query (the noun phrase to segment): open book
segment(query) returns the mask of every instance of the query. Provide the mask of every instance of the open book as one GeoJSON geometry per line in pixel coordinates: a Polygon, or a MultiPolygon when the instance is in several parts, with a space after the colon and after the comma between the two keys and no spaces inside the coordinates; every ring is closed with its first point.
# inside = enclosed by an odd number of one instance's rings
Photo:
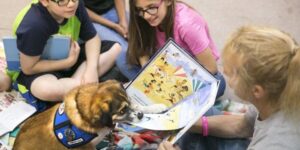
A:
{"type": "Polygon", "coordinates": [[[160,114],[145,114],[141,122],[131,123],[136,126],[152,130],[158,130],[162,131],[177,130],[176,134],[169,139],[173,144],[199,119],[214,103],[219,85],[219,81],[195,60],[190,54],[180,47],[171,39],[170,39],[161,50],[159,50],[131,83],[126,87],[126,91],[131,101],[144,105],[149,105],[157,103],[165,104],[168,108],[168,110],[160,114]]]}
{"type": "Polygon", "coordinates": [[[35,113],[36,109],[32,106],[26,103],[22,97],[18,92],[14,91],[13,91],[9,93],[7,92],[1,92],[0,95],[0,136],[4,135],[6,133],[11,131],[16,127],[22,122],[33,114],[35,113]]]}
{"type": "MultiPolygon", "coordinates": [[[[63,59],[68,57],[70,47],[71,39],[68,37],[60,35],[53,35],[47,42],[42,55],[42,59],[55,60],[63,59]]],[[[8,70],[16,71],[20,70],[19,54],[19,50],[18,50],[16,41],[16,37],[10,36],[8,36],[3,38],[3,42],[5,54],[6,55],[7,65],[8,70]]]]}

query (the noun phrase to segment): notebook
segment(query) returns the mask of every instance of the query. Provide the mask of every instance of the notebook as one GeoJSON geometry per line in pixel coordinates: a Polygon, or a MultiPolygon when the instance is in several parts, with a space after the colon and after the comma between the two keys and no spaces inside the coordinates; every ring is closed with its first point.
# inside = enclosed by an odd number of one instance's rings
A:
{"type": "MultiPolygon", "coordinates": [[[[57,60],[67,58],[69,53],[70,46],[71,40],[69,37],[58,35],[53,35],[47,42],[42,55],[42,59],[53,60],[57,60]]],[[[17,47],[16,41],[16,37],[10,36],[8,36],[3,38],[3,42],[7,65],[8,70],[17,71],[21,70],[20,69],[19,51],[17,47]]]]}

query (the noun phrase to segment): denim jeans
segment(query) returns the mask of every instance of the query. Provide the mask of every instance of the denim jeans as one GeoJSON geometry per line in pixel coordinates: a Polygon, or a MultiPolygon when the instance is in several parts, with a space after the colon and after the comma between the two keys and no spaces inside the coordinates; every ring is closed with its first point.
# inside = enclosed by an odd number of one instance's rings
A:
{"type": "Polygon", "coordinates": [[[217,97],[216,95],[217,98],[223,95],[225,91],[226,86],[226,82],[223,75],[219,72],[217,72],[214,76],[218,81],[219,79],[219,88],[217,92],[217,97]]]}
{"type": "MultiPolygon", "coordinates": [[[[180,147],[183,150],[246,150],[250,142],[250,140],[245,138],[228,139],[211,136],[204,137],[200,134],[193,133],[189,132],[186,132],[179,140],[177,143],[180,147]]],[[[217,109],[213,107],[212,107],[203,115],[206,116],[220,115],[222,113],[217,109]]]]}

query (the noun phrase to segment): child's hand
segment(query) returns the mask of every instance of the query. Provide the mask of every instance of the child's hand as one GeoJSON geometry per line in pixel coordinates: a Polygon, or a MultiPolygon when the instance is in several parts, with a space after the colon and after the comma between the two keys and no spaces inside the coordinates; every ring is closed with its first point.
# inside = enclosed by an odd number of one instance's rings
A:
{"type": "Polygon", "coordinates": [[[80,48],[78,43],[76,42],[78,41],[72,41],[70,49],[68,58],[66,59],[70,60],[67,62],[69,62],[68,67],[71,67],[77,62],[80,51],[80,48]]]}
{"type": "Polygon", "coordinates": [[[7,91],[10,89],[11,85],[11,79],[10,78],[6,73],[0,72],[0,92],[7,91]]]}
{"type": "Polygon", "coordinates": [[[160,144],[158,148],[158,150],[180,150],[179,146],[177,145],[173,145],[169,142],[168,141],[164,141],[161,143],[160,144]]]}
{"type": "Polygon", "coordinates": [[[125,31],[125,27],[124,29],[120,24],[116,24],[114,28],[115,31],[119,33],[119,34],[125,38],[127,38],[127,34],[128,34],[126,30],[125,31]]]}
{"type": "Polygon", "coordinates": [[[128,26],[127,21],[123,22],[125,21],[121,22],[119,22],[119,24],[123,29],[124,32],[123,33],[124,38],[126,38],[127,40],[128,36],[128,26]]]}

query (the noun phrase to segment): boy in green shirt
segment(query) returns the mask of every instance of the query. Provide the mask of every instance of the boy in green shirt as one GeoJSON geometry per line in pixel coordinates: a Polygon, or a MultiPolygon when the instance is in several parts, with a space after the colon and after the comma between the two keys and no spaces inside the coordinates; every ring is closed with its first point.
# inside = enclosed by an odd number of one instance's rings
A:
{"type": "Polygon", "coordinates": [[[44,101],[61,101],[65,93],[76,86],[89,83],[98,82],[98,77],[102,76],[105,73],[114,65],[116,58],[121,50],[120,45],[109,41],[101,42],[101,41],[88,16],[82,1],[76,0],[33,0],[32,4],[23,9],[19,14],[14,24],[14,31],[17,37],[17,44],[20,54],[21,71],[17,79],[18,84],[22,85],[31,92],[34,97],[44,101]],[[48,39],[55,34],[59,34],[71,37],[72,41],[68,58],[58,60],[45,60],[40,57],[48,39]],[[79,39],[84,42],[82,45],[77,44],[79,39]],[[100,55],[100,49],[105,52],[100,55]]]}

